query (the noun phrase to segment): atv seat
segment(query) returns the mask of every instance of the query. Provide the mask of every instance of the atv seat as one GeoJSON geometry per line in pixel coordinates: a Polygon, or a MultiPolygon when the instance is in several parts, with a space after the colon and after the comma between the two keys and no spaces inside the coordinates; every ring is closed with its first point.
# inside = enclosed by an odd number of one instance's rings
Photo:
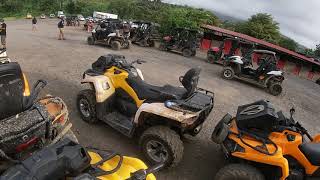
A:
{"type": "Polygon", "coordinates": [[[24,87],[23,86],[23,77],[21,69],[18,63],[7,63],[5,64],[1,64],[0,67],[0,119],[3,119],[23,111],[23,103],[22,103],[24,87]]]}
{"type": "Polygon", "coordinates": [[[200,72],[200,68],[191,68],[184,76],[180,77],[180,81],[184,87],[184,88],[180,87],[176,87],[169,85],[165,85],[161,87],[148,84],[145,82],[139,79],[135,78],[128,78],[127,81],[130,86],[134,89],[140,99],[145,99],[147,103],[148,102],[163,102],[167,100],[177,100],[184,99],[188,97],[194,93],[197,87],[200,72]]]}
{"type": "Polygon", "coordinates": [[[312,165],[316,166],[320,166],[320,143],[305,143],[301,145],[300,144],[299,148],[310,162],[311,162],[312,165]]]}
{"type": "Polygon", "coordinates": [[[24,77],[19,64],[16,62],[8,62],[10,63],[0,64],[0,120],[14,115],[22,112],[28,109],[32,106],[40,91],[46,84],[46,82],[42,80],[38,80],[38,81],[35,85],[31,91],[30,91],[27,80],[24,77]]]}
{"type": "Polygon", "coordinates": [[[181,99],[184,97],[187,92],[187,90],[183,88],[179,87],[175,87],[170,85],[166,85],[161,87],[148,84],[145,82],[139,79],[135,78],[128,78],[127,80],[128,84],[132,87],[137,94],[140,100],[141,99],[145,99],[147,103],[148,101],[149,103],[154,102],[163,102],[167,100],[172,100],[172,99],[176,100],[181,99]]]}

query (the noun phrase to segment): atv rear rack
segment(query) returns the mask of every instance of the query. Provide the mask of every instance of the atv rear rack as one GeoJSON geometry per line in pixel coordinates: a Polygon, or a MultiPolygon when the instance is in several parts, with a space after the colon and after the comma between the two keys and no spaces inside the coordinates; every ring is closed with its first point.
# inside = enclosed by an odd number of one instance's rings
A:
{"type": "Polygon", "coordinates": [[[191,96],[184,100],[173,100],[175,101],[170,100],[165,103],[165,106],[168,108],[178,111],[186,113],[200,113],[209,109],[211,110],[214,104],[214,93],[210,91],[204,89],[198,88],[196,92],[191,95],[191,96]],[[172,104],[169,103],[173,102],[172,103],[172,104]]]}

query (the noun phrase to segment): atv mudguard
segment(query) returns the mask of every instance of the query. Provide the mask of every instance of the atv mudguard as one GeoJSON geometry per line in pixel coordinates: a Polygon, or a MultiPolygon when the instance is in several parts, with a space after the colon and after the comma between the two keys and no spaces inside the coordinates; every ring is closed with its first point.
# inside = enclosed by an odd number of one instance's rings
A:
{"type": "Polygon", "coordinates": [[[85,84],[87,83],[92,84],[95,91],[96,97],[96,102],[99,103],[103,103],[115,93],[115,89],[111,81],[107,76],[101,75],[95,76],[91,76],[86,74],[82,81],[81,80],[81,84],[85,84]]]}
{"type": "Polygon", "coordinates": [[[164,103],[143,103],[138,110],[135,116],[134,122],[137,124],[142,124],[145,119],[144,115],[150,114],[165,118],[176,123],[181,124],[185,127],[189,125],[192,125],[199,115],[199,113],[195,113],[179,111],[167,108],[164,103]]]}

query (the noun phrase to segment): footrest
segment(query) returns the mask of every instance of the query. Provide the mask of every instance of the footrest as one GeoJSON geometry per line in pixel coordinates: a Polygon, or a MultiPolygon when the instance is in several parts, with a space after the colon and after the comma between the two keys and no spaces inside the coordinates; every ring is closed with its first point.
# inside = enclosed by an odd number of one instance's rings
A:
{"type": "Polygon", "coordinates": [[[130,118],[125,116],[118,112],[112,112],[103,117],[103,121],[109,125],[123,134],[130,137],[133,135],[134,129],[134,124],[133,119],[130,118]]]}

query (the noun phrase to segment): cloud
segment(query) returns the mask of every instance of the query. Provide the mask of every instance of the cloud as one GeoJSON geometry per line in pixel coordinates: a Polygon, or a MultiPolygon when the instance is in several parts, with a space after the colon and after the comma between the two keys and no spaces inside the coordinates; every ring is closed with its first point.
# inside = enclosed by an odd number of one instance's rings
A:
{"type": "Polygon", "coordinates": [[[296,0],[164,0],[164,2],[177,4],[184,5],[188,5],[193,7],[202,8],[218,12],[229,16],[234,17],[241,19],[247,19],[252,15],[258,13],[267,13],[271,14],[278,23],[279,21],[280,29],[281,33],[310,48],[315,48],[315,45],[320,43],[320,21],[317,20],[318,13],[317,13],[320,6],[320,0],[310,0],[306,1],[296,0]]]}

